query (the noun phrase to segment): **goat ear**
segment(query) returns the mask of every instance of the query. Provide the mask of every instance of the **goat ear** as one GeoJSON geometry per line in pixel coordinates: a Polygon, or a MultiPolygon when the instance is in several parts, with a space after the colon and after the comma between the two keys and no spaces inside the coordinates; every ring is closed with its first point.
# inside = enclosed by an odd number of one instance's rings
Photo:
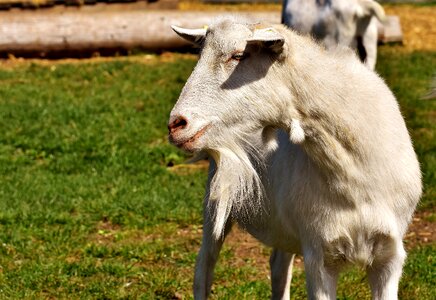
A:
{"type": "Polygon", "coordinates": [[[270,49],[277,53],[283,52],[283,48],[285,40],[284,36],[278,32],[278,31],[273,28],[265,28],[263,29],[255,29],[251,38],[247,39],[247,43],[258,43],[264,46],[265,47],[270,49]]]}
{"type": "Polygon", "coordinates": [[[383,8],[380,4],[375,1],[371,0],[359,0],[358,2],[360,5],[361,10],[358,12],[358,16],[360,17],[375,16],[380,22],[384,22],[386,21],[386,17],[385,12],[383,8]]]}
{"type": "Polygon", "coordinates": [[[206,36],[207,29],[206,25],[204,28],[198,29],[187,29],[172,25],[171,27],[179,36],[192,43],[198,45],[200,45],[206,36]]]}

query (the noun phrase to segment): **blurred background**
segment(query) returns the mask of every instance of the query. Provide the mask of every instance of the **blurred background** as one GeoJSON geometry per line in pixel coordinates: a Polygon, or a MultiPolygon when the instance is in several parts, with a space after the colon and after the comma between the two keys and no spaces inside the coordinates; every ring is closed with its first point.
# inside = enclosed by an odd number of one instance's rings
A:
{"type": "MultiPolygon", "coordinates": [[[[166,127],[169,113],[197,60],[196,51],[171,31],[170,24],[192,28],[205,26],[216,15],[236,13],[278,24],[282,18],[282,1],[208,0],[103,1],[89,0],[0,0],[0,299],[190,299],[194,265],[201,238],[202,202],[208,167],[207,159],[195,164],[185,164],[189,156],[168,144],[166,127]]],[[[434,1],[381,1],[389,21],[378,25],[378,51],[376,69],[396,95],[421,162],[425,191],[405,240],[408,257],[400,287],[400,299],[436,299],[435,223],[436,173],[436,104],[435,100],[436,46],[436,6],[434,1]]],[[[211,299],[265,299],[270,297],[268,258],[271,251],[236,228],[230,235],[222,251],[216,272],[211,299]]],[[[338,299],[371,299],[364,272],[352,268],[339,279],[338,299]]],[[[301,256],[296,262],[291,292],[291,299],[306,299],[303,263],[301,256]]]]}
{"type": "MultiPolygon", "coordinates": [[[[280,0],[154,0],[146,1],[122,0],[118,1],[48,0],[0,0],[0,54],[29,57],[82,57],[102,55],[128,54],[135,50],[146,50],[158,52],[173,50],[179,50],[188,46],[184,41],[173,34],[169,25],[173,24],[190,28],[202,27],[217,15],[239,13],[256,19],[280,24],[282,18],[281,14],[282,4],[280,0]]],[[[432,50],[435,46],[434,5],[421,0],[411,1],[418,4],[406,5],[387,4],[385,9],[391,20],[384,26],[388,32],[383,33],[383,27],[380,23],[380,42],[403,42],[404,46],[410,49],[432,50]],[[402,26],[405,30],[403,38],[402,26]]],[[[399,1],[384,1],[385,4],[399,1]]]]}

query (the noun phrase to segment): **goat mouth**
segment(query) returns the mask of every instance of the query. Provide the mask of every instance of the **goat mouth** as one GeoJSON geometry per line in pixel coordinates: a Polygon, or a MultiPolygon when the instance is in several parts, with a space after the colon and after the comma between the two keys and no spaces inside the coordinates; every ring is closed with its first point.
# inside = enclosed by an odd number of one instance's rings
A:
{"type": "Polygon", "coordinates": [[[175,140],[170,134],[170,142],[174,144],[176,146],[184,150],[189,152],[193,152],[195,149],[195,143],[207,130],[210,126],[210,123],[199,130],[191,137],[187,139],[178,141],[179,140],[175,140]]]}

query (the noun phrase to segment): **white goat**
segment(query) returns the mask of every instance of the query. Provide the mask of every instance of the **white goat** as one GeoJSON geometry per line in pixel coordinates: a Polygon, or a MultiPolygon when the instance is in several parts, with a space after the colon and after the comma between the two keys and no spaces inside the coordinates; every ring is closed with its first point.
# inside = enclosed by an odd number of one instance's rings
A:
{"type": "Polygon", "coordinates": [[[288,299],[294,253],[303,254],[309,299],[336,299],[336,283],[338,274],[345,265],[352,263],[366,267],[374,299],[395,299],[405,257],[402,240],[421,193],[421,174],[409,135],[395,99],[388,87],[376,74],[362,65],[350,50],[340,50],[334,53],[325,51],[309,38],[300,36],[282,26],[251,24],[231,18],[218,20],[207,29],[192,30],[173,27],[177,34],[202,46],[200,58],[171,113],[168,127],[170,142],[190,152],[205,151],[213,158],[204,206],[203,240],[196,266],[194,293],[196,299],[206,299],[210,292],[214,267],[225,236],[234,221],[259,240],[274,248],[271,258],[272,297],[276,299],[288,299]]]}
{"type": "Polygon", "coordinates": [[[350,47],[358,51],[360,59],[371,69],[375,68],[377,53],[377,38],[378,40],[377,19],[384,22],[385,16],[383,8],[376,2],[372,0],[284,0],[282,12],[282,22],[298,32],[305,34],[310,34],[323,43],[327,49],[332,49],[339,45],[350,47]]]}

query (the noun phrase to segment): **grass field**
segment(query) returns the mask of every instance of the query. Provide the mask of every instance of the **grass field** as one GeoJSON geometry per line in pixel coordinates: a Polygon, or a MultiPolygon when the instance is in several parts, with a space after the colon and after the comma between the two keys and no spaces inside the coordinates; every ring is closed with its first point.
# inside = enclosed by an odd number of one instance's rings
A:
{"type": "MultiPolygon", "coordinates": [[[[5,64],[0,68],[0,299],[178,299],[191,297],[192,273],[201,233],[201,204],[206,175],[206,168],[170,167],[183,163],[187,156],[168,144],[166,137],[166,124],[169,112],[195,63],[195,57],[187,55],[173,55],[161,56],[139,55],[134,57],[83,62],[51,63],[28,62],[5,64]]],[[[419,99],[428,90],[436,61],[436,52],[406,52],[397,47],[384,46],[380,50],[378,69],[398,98],[416,147],[424,175],[425,193],[419,208],[419,220],[434,229],[436,188],[436,101],[419,99]]],[[[217,270],[213,293],[213,299],[266,299],[271,294],[265,263],[270,250],[251,242],[249,249],[239,249],[239,239],[224,247],[217,270]]],[[[413,239],[418,232],[405,241],[409,254],[400,289],[400,299],[436,299],[436,268],[434,239],[413,239]]],[[[369,299],[369,292],[363,272],[351,270],[340,278],[338,299],[369,299]]],[[[300,264],[295,271],[291,299],[305,299],[304,274],[300,264]]]]}

